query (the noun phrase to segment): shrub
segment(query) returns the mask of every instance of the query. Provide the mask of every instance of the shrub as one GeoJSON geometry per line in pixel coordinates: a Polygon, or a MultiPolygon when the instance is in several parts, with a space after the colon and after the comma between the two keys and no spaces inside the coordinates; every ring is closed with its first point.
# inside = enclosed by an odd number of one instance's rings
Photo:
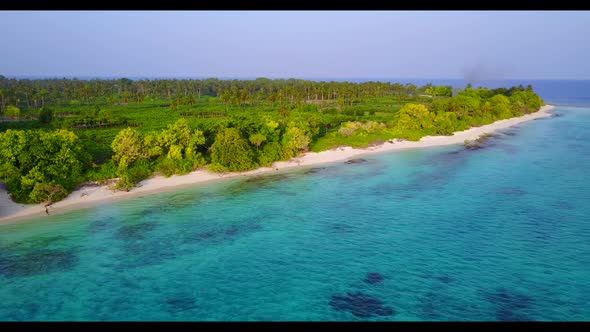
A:
{"type": "Polygon", "coordinates": [[[290,127],[286,132],[283,137],[283,156],[288,159],[296,156],[302,151],[307,150],[309,144],[311,140],[308,136],[306,136],[303,130],[297,127],[290,127]]]}
{"type": "Polygon", "coordinates": [[[38,202],[48,203],[50,204],[61,200],[67,196],[68,192],[61,185],[54,182],[48,183],[36,183],[33,189],[30,194],[31,201],[38,202]]]}
{"type": "Polygon", "coordinates": [[[265,144],[261,150],[260,150],[258,158],[258,162],[260,166],[267,167],[271,165],[275,162],[283,159],[282,151],[282,147],[280,143],[276,142],[270,142],[265,144]]]}
{"type": "Polygon", "coordinates": [[[39,122],[46,124],[50,123],[52,121],[53,117],[53,113],[50,109],[46,108],[42,108],[40,111],[39,118],[39,122]]]}
{"type": "Polygon", "coordinates": [[[221,168],[230,171],[243,171],[252,169],[256,167],[256,163],[254,161],[254,153],[248,141],[240,136],[240,132],[235,128],[227,128],[216,135],[215,141],[211,147],[211,160],[213,164],[217,164],[217,169],[221,168]]]}
{"type": "Polygon", "coordinates": [[[114,163],[113,160],[110,160],[99,166],[96,166],[87,173],[86,179],[89,181],[93,181],[100,182],[117,177],[117,164],[114,163]]]}
{"type": "Polygon", "coordinates": [[[152,172],[149,161],[142,160],[135,163],[131,166],[127,168],[119,170],[119,174],[121,179],[117,184],[115,188],[120,189],[124,189],[127,191],[133,187],[139,182],[144,179],[148,178],[152,172]]]}
{"type": "Polygon", "coordinates": [[[366,134],[374,132],[378,130],[386,128],[385,124],[372,121],[368,121],[364,123],[356,121],[350,121],[343,124],[339,130],[340,134],[347,137],[356,134],[366,134]]]}
{"type": "Polygon", "coordinates": [[[17,118],[20,116],[20,109],[17,107],[13,105],[7,105],[4,112],[6,117],[17,118]]]}

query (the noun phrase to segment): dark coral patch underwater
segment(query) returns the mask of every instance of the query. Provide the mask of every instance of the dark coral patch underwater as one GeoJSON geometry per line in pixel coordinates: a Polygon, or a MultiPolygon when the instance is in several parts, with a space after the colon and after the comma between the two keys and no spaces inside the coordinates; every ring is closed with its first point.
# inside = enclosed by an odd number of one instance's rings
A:
{"type": "Polygon", "coordinates": [[[348,311],[357,317],[366,318],[377,316],[390,316],[395,314],[393,309],[384,305],[382,301],[374,297],[358,292],[355,293],[348,293],[345,295],[333,295],[329,304],[334,309],[340,311],[348,311]]]}
{"type": "Polygon", "coordinates": [[[528,309],[532,303],[532,299],[525,295],[502,288],[498,288],[495,292],[486,293],[484,296],[488,302],[492,303],[496,308],[495,316],[500,321],[526,321],[530,320],[522,311],[528,309]]]}
{"type": "Polygon", "coordinates": [[[0,247],[0,275],[7,278],[24,277],[55,272],[62,271],[67,271],[73,269],[78,263],[77,246],[69,247],[67,244],[68,238],[64,236],[54,236],[52,237],[43,237],[33,238],[17,242],[6,246],[0,247]]]}
{"type": "Polygon", "coordinates": [[[524,190],[519,188],[513,187],[502,187],[495,190],[495,193],[503,195],[514,196],[522,196],[527,194],[527,191],[524,190]]]}
{"type": "Polygon", "coordinates": [[[443,275],[441,276],[437,276],[435,279],[445,284],[448,284],[454,281],[454,279],[453,279],[447,275],[443,275]]]}
{"type": "Polygon", "coordinates": [[[78,257],[73,250],[66,250],[47,249],[43,250],[35,250],[17,254],[10,254],[4,253],[0,254],[0,275],[7,278],[23,277],[60,271],[64,271],[72,269],[78,262],[78,257]]]}
{"type": "Polygon", "coordinates": [[[264,229],[260,223],[259,218],[255,217],[246,219],[241,222],[226,228],[213,228],[206,230],[200,229],[194,230],[188,230],[182,233],[179,239],[184,243],[198,243],[206,241],[210,244],[215,243],[222,244],[225,240],[229,240],[240,236],[249,234],[264,229]]]}
{"type": "Polygon", "coordinates": [[[324,167],[314,167],[316,168],[312,168],[305,171],[304,174],[315,174],[320,173],[328,168],[324,167]]]}
{"type": "Polygon", "coordinates": [[[154,229],[157,225],[153,222],[145,222],[137,224],[124,226],[118,229],[116,233],[116,237],[121,240],[138,239],[142,239],[145,237],[146,233],[154,229]]]}
{"type": "Polygon", "coordinates": [[[367,283],[372,284],[380,283],[384,278],[380,273],[374,272],[370,272],[372,273],[368,273],[364,281],[367,283]]]}
{"type": "Polygon", "coordinates": [[[170,312],[181,312],[193,309],[197,307],[195,299],[193,297],[186,295],[176,295],[178,296],[173,296],[166,299],[167,311],[170,312]]]}
{"type": "Polygon", "coordinates": [[[355,159],[350,159],[345,162],[345,164],[355,164],[366,163],[367,161],[366,159],[360,158],[353,158],[355,159]]]}

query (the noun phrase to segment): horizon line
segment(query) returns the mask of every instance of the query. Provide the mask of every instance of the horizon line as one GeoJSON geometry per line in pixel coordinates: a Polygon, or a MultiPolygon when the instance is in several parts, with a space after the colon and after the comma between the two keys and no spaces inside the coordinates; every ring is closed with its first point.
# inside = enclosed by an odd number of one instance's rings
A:
{"type": "Polygon", "coordinates": [[[590,81],[590,78],[489,78],[473,80],[469,80],[465,78],[453,77],[352,77],[297,77],[293,76],[289,77],[255,76],[208,76],[210,75],[201,76],[197,75],[193,76],[188,75],[184,76],[164,75],[30,75],[26,74],[22,75],[2,75],[0,72],[0,76],[10,79],[81,79],[85,80],[92,79],[119,79],[123,78],[148,79],[200,79],[239,80],[253,80],[263,78],[273,80],[287,80],[291,79],[302,80],[320,81],[333,80],[356,80],[360,79],[365,80],[453,80],[459,80],[477,82],[491,81],[514,80],[554,81],[590,81]]]}

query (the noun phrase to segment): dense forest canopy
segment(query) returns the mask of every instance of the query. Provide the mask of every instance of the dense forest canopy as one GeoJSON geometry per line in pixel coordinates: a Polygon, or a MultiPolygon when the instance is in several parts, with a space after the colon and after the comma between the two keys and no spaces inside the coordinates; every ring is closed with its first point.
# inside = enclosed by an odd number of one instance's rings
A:
{"type": "Polygon", "coordinates": [[[440,96],[450,96],[452,91],[450,86],[434,86],[430,84],[420,87],[410,84],[379,82],[352,83],[348,82],[319,82],[295,79],[276,79],[258,78],[254,80],[222,80],[211,78],[203,80],[182,80],[178,79],[144,80],[135,81],[125,78],[114,80],[95,79],[91,80],[65,79],[10,79],[0,76],[0,102],[3,110],[7,105],[37,109],[49,105],[88,105],[103,101],[107,104],[116,104],[134,102],[140,103],[146,99],[150,100],[161,99],[171,101],[170,106],[193,105],[196,99],[206,96],[218,97],[225,105],[252,105],[269,103],[275,105],[286,103],[292,104],[330,100],[336,100],[343,105],[351,105],[363,98],[410,95],[419,93],[440,96]]]}
{"type": "Polygon", "coordinates": [[[385,82],[320,82],[292,79],[218,80],[141,80],[13,79],[0,76],[0,177],[15,201],[28,203],[56,201],[64,197],[82,182],[118,178],[117,187],[128,190],[138,182],[155,173],[166,175],[183,174],[204,167],[217,172],[244,171],[294,157],[306,151],[320,151],[343,145],[362,147],[394,138],[416,140],[426,135],[450,135],[454,132],[535,111],[544,103],[530,86],[493,89],[467,87],[455,92],[450,86],[416,85],[385,82]]]}

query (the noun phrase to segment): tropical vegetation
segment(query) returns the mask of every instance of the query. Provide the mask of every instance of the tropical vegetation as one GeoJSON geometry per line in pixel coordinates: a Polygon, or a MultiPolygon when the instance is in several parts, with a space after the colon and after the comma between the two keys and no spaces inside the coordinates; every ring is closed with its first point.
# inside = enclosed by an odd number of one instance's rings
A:
{"type": "Polygon", "coordinates": [[[64,198],[81,183],[90,181],[99,182],[117,178],[116,188],[126,190],[155,173],[164,175],[183,174],[202,168],[218,172],[244,171],[271,165],[277,161],[290,159],[307,151],[320,151],[340,146],[364,147],[393,139],[418,140],[425,135],[450,135],[454,132],[533,112],[544,104],[530,86],[493,89],[467,87],[461,90],[445,86],[403,84],[384,82],[319,82],[304,80],[273,80],[262,78],[251,80],[131,80],[126,78],[109,80],[45,79],[10,79],[0,76],[0,178],[15,201],[25,203],[54,202],[64,198]]]}

